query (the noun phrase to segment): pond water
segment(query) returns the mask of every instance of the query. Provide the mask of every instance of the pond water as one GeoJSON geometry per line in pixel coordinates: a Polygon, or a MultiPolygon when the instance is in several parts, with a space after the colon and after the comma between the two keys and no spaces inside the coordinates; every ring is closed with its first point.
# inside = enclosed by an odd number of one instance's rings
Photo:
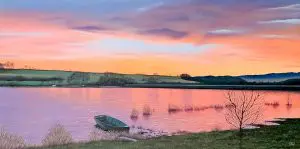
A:
{"type": "MultiPolygon", "coordinates": [[[[130,126],[141,126],[145,128],[170,132],[187,131],[192,132],[209,131],[217,129],[222,130],[231,128],[226,122],[224,115],[225,109],[217,109],[211,108],[199,111],[184,110],[176,113],[171,113],[168,111],[169,105],[181,107],[187,107],[191,106],[198,107],[208,107],[212,105],[224,105],[225,101],[224,95],[226,90],[195,90],[173,89],[150,89],[128,88],[0,88],[0,127],[3,127],[10,132],[23,136],[27,142],[34,143],[40,143],[50,127],[57,123],[62,124],[70,131],[75,139],[80,140],[87,139],[89,133],[93,128],[95,123],[93,118],[95,115],[106,114],[117,118],[125,122],[130,126]],[[130,119],[132,109],[136,109],[140,113],[138,119],[130,119]],[[149,107],[153,114],[149,116],[143,116],[143,111],[144,107],[149,107]]],[[[263,92],[265,102],[274,103],[278,102],[279,105],[273,106],[264,106],[263,120],[269,120],[280,117],[300,117],[300,92],[264,91],[260,91],[263,92]],[[289,96],[292,106],[286,106],[289,96]]]]}

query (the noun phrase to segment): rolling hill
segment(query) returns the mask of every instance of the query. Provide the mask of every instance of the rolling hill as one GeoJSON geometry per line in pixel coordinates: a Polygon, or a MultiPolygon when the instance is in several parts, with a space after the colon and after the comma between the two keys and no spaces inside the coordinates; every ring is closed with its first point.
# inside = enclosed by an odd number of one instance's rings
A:
{"type": "Polygon", "coordinates": [[[294,72],[290,72],[288,73],[273,73],[258,75],[246,75],[238,76],[241,78],[247,81],[248,82],[280,82],[285,81],[291,79],[300,79],[300,72],[296,73],[294,72]]]}

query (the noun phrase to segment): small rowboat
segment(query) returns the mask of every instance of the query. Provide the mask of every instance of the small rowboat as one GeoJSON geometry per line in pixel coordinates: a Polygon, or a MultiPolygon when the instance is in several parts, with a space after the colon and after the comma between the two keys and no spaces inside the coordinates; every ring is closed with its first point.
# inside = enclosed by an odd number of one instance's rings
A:
{"type": "Polygon", "coordinates": [[[130,129],[128,125],[127,125],[123,122],[115,118],[105,115],[97,115],[99,116],[95,116],[94,118],[97,124],[96,123],[96,127],[97,127],[105,131],[124,131],[129,132],[129,128],[130,129]]]}

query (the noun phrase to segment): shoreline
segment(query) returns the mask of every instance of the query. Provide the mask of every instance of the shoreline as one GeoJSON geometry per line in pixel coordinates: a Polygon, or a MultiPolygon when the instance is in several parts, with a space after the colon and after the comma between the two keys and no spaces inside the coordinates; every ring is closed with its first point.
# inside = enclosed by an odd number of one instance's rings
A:
{"type": "Polygon", "coordinates": [[[188,84],[128,84],[130,85],[120,86],[107,86],[87,85],[83,86],[79,85],[63,85],[51,86],[31,85],[33,86],[27,85],[12,85],[14,86],[8,85],[0,85],[1,88],[151,88],[172,89],[203,89],[224,90],[264,90],[285,91],[300,91],[300,85],[208,85],[188,84]]]}
{"type": "Polygon", "coordinates": [[[215,148],[224,149],[238,149],[242,147],[249,149],[254,147],[271,148],[283,148],[298,149],[300,146],[299,142],[297,142],[300,138],[299,131],[300,133],[300,118],[284,118],[280,119],[271,121],[280,124],[278,125],[265,125],[262,127],[255,129],[244,129],[243,134],[244,132],[243,138],[241,138],[239,132],[236,130],[230,130],[218,131],[195,133],[191,133],[168,136],[163,136],[156,138],[151,138],[143,140],[139,140],[135,141],[127,140],[98,141],[84,142],[73,143],[65,145],[51,146],[46,146],[30,147],[27,149],[57,149],[80,148],[94,149],[103,148],[121,148],[125,149],[138,148],[145,149],[150,147],[153,148],[163,149],[167,147],[175,149],[195,149],[202,148],[211,149],[215,148]]]}

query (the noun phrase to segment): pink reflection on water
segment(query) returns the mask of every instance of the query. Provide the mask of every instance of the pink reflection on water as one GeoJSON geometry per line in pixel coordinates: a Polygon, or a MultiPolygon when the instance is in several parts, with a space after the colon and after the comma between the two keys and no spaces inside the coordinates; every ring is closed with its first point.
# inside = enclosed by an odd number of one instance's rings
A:
{"type": "MultiPolygon", "coordinates": [[[[1,98],[0,107],[0,125],[4,125],[8,129],[24,136],[31,142],[38,143],[53,124],[60,123],[66,126],[72,133],[76,139],[86,139],[90,130],[92,129],[95,123],[93,117],[99,114],[106,114],[120,119],[130,125],[140,126],[148,128],[170,132],[183,131],[197,132],[202,131],[209,131],[215,129],[229,129],[230,127],[225,121],[224,115],[225,109],[210,108],[203,110],[186,110],[170,114],[168,110],[170,104],[176,105],[184,108],[189,106],[196,107],[208,107],[214,105],[224,105],[225,101],[224,96],[225,90],[193,90],[171,89],[141,89],[119,88],[25,88],[1,88],[0,93],[6,98],[1,98]],[[137,120],[133,120],[129,117],[133,109],[137,109],[140,113],[137,120]],[[149,106],[153,111],[148,117],[142,115],[145,106],[149,106]]],[[[264,106],[265,110],[263,119],[268,120],[280,117],[300,117],[300,92],[272,92],[268,91],[264,92],[265,102],[278,102],[280,105],[276,108],[269,106],[264,106]],[[286,107],[288,95],[290,95],[292,106],[286,107]]]]}

